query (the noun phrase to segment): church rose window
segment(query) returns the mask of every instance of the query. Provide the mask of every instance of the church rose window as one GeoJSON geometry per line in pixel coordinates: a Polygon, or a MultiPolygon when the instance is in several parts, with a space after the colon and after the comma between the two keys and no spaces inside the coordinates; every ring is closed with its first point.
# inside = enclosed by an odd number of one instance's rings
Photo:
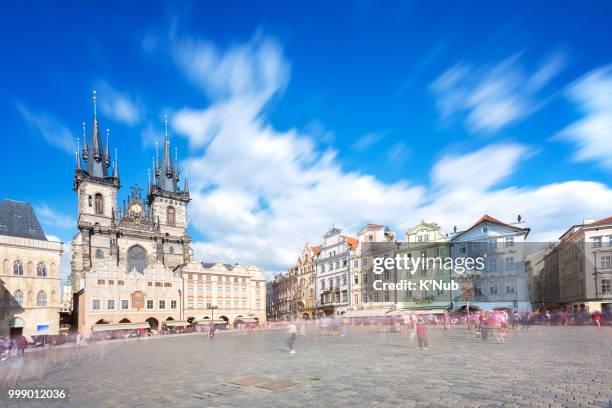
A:
{"type": "Polygon", "coordinates": [[[147,255],[145,249],[139,245],[135,245],[128,250],[127,258],[128,260],[128,271],[130,272],[135,269],[142,274],[147,265],[147,255]]]}

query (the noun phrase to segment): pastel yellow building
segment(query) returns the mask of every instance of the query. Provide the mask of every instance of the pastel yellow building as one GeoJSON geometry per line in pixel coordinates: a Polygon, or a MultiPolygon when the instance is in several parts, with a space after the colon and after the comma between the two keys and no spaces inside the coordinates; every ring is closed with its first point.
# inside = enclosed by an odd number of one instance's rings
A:
{"type": "Polygon", "coordinates": [[[220,319],[231,324],[241,321],[266,322],[266,292],[265,279],[262,271],[254,266],[243,266],[239,264],[207,263],[193,261],[177,268],[181,273],[184,284],[184,317],[187,321],[212,319],[216,321],[220,319]],[[208,308],[209,305],[217,307],[214,311],[208,308]]]}

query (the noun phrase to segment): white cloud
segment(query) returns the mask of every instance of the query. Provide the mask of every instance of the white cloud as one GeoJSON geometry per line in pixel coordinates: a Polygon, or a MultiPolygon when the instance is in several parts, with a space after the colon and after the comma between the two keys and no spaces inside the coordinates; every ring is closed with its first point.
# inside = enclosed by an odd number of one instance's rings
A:
{"type": "Polygon", "coordinates": [[[518,144],[496,144],[487,146],[477,151],[461,155],[446,155],[437,162],[433,168],[431,176],[434,186],[439,188],[470,191],[476,190],[481,191],[493,186],[514,172],[520,160],[529,157],[529,149],[525,146],[518,144]]]}
{"type": "Polygon", "coordinates": [[[430,89],[436,99],[436,103],[443,120],[447,120],[458,114],[465,115],[466,125],[471,131],[493,133],[511,124],[522,120],[539,108],[541,104],[536,101],[537,94],[563,69],[565,62],[561,54],[556,54],[548,59],[532,74],[525,73],[521,68],[518,54],[492,67],[486,66],[478,68],[462,63],[457,64],[445,72],[431,84],[430,89]]]}
{"type": "Polygon", "coordinates": [[[400,166],[407,162],[412,154],[412,149],[404,143],[399,142],[392,145],[389,149],[387,153],[387,157],[391,164],[396,166],[400,166]]]}
{"type": "Polygon", "coordinates": [[[138,98],[125,93],[120,92],[115,89],[106,82],[100,81],[97,85],[97,103],[102,113],[111,119],[129,126],[133,126],[139,123],[143,116],[143,105],[138,98]]]}
{"type": "Polygon", "coordinates": [[[22,104],[18,104],[17,109],[21,115],[30,134],[36,138],[42,137],[48,143],[67,153],[74,155],[77,148],[75,138],[67,127],[56,118],[49,114],[40,112],[36,113],[32,111],[22,104]]]}
{"type": "Polygon", "coordinates": [[[73,229],[76,224],[76,222],[71,216],[64,214],[52,209],[47,204],[43,204],[35,207],[35,212],[41,223],[45,226],[51,226],[58,227],[66,229],[73,229]]]}
{"type": "MultiPolygon", "coordinates": [[[[584,181],[574,181],[537,187],[496,187],[510,176],[531,153],[531,147],[517,144],[501,143],[463,154],[445,155],[434,166],[431,173],[432,187],[412,185],[405,181],[385,183],[370,175],[343,170],[336,158],[336,152],[317,143],[318,133],[307,128],[279,131],[266,122],[265,105],[287,85],[284,75],[246,85],[223,77],[220,84],[215,82],[222,67],[232,73],[242,69],[252,77],[263,77],[259,46],[276,43],[261,38],[223,52],[204,42],[190,41],[189,52],[179,58],[179,65],[186,75],[197,80],[206,94],[214,101],[206,110],[187,107],[179,110],[173,120],[174,129],[189,140],[191,152],[183,164],[190,177],[192,200],[190,207],[191,225],[206,238],[192,245],[200,259],[257,264],[268,272],[284,270],[294,262],[305,240],[316,245],[332,223],[345,228],[346,233],[353,234],[367,222],[386,224],[403,232],[421,219],[436,221],[449,230],[454,224],[461,228],[468,226],[485,213],[491,213],[510,223],[520,212],[539,237],[554,238],[559,228],[586,217],[603,216],[612,197],[612,191],[603,184],[584,181]],[[195,61],[189,63],[190,54],[195,61]]],[[[288,69],[280,47],[267,45],[267,53],[277,66],[274,70],[283,73],[288,69]]],[[[540,83],[547,78],[533,80],[540,83]]],[[[403,145],[398,150],[406,151],[403,145]]]]}
{"type": "Polygon", "coordinates": [[[557,138],[568,141],[576,145],[577,149],[573,157],[577,161],[596,161],[607,170],[612,170],[612,65],[592,71],[574,82],[569,88],[568,93],[569,97],[578,107],[579,111],[584,112],[584,117],[576,121],[559,133],[557,138]]]}

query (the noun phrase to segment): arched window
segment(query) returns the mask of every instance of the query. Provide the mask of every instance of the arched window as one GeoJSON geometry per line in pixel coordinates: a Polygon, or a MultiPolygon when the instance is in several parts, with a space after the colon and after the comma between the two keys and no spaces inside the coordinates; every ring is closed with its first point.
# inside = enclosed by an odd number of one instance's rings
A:
{"type": "Polygon", "coordinates": [[[95,214],[102,215],[104,211],[104,207],[103,198],[102,194],[98,193],[95,196],[95,214]]]}
{"type": "Polygon", "coordinates": [[[13,295],[15,303],[19,306],[23,306],[24,304],[24,296],[22,291],[20,290],[16,290],[13,295]]]}
{"type": "Polygon", "coordinates": [[[43,263],[45,262],[40,262],[37,266],[37,276],[40,277],[46,277],[47,275],[47,269],[45,264],[43,263]]]}
{"type": "Polygon", "coordinates": [[[37,306],[46,306],[47,304],[47,296],[45,292],[43,291],[39,291],[36,298],[36,302],[37,306]]]}
{"type": "Polygon", "coordinates": [[[175,225],[176,221],[175,211],[174,207],[168,207],[167,210],[167,224],[170,225],[175,225]]]}
{"type": "Polygon", "coordinates": [[[135,245],[129,249],[127,255],[128,271],[132,272],[134,269],[142,274],[147,265],[147,255],[145,249],[139,245],[135,245]]]}
{"type": "Polygon", "coordinates": [[[21,261],[19,260],[18,260],[14,262],[13,267],[13,275],[19,276],[23,276],[23,266],[21,261]]]}

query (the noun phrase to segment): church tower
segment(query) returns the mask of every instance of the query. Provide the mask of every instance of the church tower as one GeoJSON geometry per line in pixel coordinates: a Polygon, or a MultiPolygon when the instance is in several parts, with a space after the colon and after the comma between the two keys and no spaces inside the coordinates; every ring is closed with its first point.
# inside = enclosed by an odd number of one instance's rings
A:
{"type": "Polygon", "coordinates": [[[183,236],[187,234],[187,205],[190,200],[187,182],[186,179],[182,191],[178,186],[180,179],[178,164],[175,156],[175,161],[173,162],[171,153],[170,140],[168,136],[167,119],[165,119],[165,132],[161,162],[156,157],[154,161],[154,166],[153,177],[149,186],[148,202],[152,209],[153,219],[159,226],[160,231],[165,234],[176,236],[183,236]]]}
{"type": "Polygon", "coordinates": [[[74,289],[78,290],[82,273],[90,270],[96,258],[102,258],[105,252],[112,251],[112,229],[116,223],[117,193],[120,187],[118,163],[114,163],[111,170],[111,157],[109,151],[109,130],[106,131],[106,145],[102,145],[102,137],[96,109],[96,92],[93,91],[93,103],[94,113],[90,141],[87,140],[85,123],[83,123],[83,148],[76,151],[76,164],[73,187],[78,196],[78,225],[79,233],[74,238],[78,241],[73,246],[72,276],[74,289]]]}

